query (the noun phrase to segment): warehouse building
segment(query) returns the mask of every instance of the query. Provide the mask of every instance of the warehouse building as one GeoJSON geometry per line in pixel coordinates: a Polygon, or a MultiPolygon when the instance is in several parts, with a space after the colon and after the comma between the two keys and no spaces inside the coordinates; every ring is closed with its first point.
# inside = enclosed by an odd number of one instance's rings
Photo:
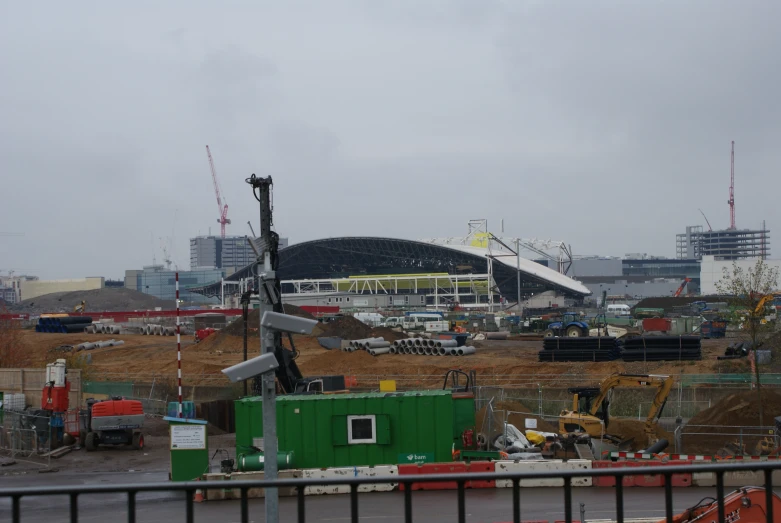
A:
{"type": "Polygon", "coordinates": [[[51,280],[29,279],[22,279],[19,281],[20,301],[35,298],[43,295],[60,292],[67,292],[93,290],[105,288],[105,279],[102,277],[86,277],[86,278],[51,280]]]}

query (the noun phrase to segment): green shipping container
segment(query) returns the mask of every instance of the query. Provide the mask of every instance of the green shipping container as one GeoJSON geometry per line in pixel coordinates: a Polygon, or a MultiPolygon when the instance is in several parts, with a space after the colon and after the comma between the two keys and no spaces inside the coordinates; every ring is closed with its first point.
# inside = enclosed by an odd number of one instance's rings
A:
{"type": "MultiPolygon", "coordinates": [[[[352,466],[369,466],[405,462],[408,455],[426,455],[433,461],[442,462],[451,461],[453,448],[462,449],[462,432],[475,427],[474,400],[471,394],[453,394],[448,390],[431,391],[330,395],[280,396],[277,400],[277,414],[279,451],[294,452],[297,468],[318,468],[352,466]]],[[[255,439],[263,437],[261,401],[258,396],[235,401],[237,454],[250,451],[255,439]]]]}

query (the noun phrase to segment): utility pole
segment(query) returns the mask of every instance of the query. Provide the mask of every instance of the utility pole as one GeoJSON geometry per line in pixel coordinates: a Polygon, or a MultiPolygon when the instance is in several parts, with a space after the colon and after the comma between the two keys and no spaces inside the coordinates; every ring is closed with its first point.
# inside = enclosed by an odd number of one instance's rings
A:
{"type": "MultiPolygon", "coordinates": [[[[281,285],[276,273],[278,262],[278,250],[279,236],[271,230],[272,222],[271,193],[273,182],[270,176],[265,178],[257,177],[253,174],[247,181],[252,187],[260,208],[260,236],[262,248],[258,260],[259,325],[266,311],[283,313],[281,298],[281,285]]],[[[278,445],[276,427],[276,383],[274,374],[266,373],[259,378],[255,378],[254,389],[260,388],[262,399],[263,431],[263,451],[265,458],[264,466],[265,480],[274,481],[278,476],[278,465],[277,461],[278,445]]],[[[277,347],[281,348],[281,332],[260,327],[260,354],[275,354],[277,347]]],[[[265,493],[265,523],[279,523],[278,488],[266,488],[265,493]]]]}

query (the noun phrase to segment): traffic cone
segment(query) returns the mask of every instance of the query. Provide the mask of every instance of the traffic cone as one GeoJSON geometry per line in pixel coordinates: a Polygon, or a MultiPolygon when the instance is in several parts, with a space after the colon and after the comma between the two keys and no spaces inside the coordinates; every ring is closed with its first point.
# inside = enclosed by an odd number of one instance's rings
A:
{"type": "MultiPolygon", "coordinates": [[[[193,501],[197,503],[201,503],[205,501],[205,498],[202,489],[196,489],[193,501]]],[[[201,481],[201,478],[198,478],[197,481],[201,481]]]]}

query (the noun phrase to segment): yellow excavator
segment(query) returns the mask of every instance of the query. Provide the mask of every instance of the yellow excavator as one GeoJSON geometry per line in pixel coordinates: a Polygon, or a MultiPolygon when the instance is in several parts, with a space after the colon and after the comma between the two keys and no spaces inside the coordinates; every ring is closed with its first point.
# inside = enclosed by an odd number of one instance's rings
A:
{"type": "Polygon", "coordinates": [[[81,313],[85,312],[86,306],[86,301],[81,301],[81,303],[73,307],[73,312],[76,313],[81,313]]]}
{"type": "Polygon", "coordinates": [[[563,434],[586,433],[595,438],[601,438],[604,434],[609,425],[609,394],[614,388],[623,387],[641,388],[650,387],[658,389],[645,423],[645,432],[650,441],[652,437],[654,420],[661,415],[673,385],[673,378],[669,376],[657,375],[642,375],[614,374],[603,380],[598,387],[580,387],[567,389],[573,396],[573,403],[572,410],[565,410],[561,412],[559,420],[559,432],[563,434]]]}

